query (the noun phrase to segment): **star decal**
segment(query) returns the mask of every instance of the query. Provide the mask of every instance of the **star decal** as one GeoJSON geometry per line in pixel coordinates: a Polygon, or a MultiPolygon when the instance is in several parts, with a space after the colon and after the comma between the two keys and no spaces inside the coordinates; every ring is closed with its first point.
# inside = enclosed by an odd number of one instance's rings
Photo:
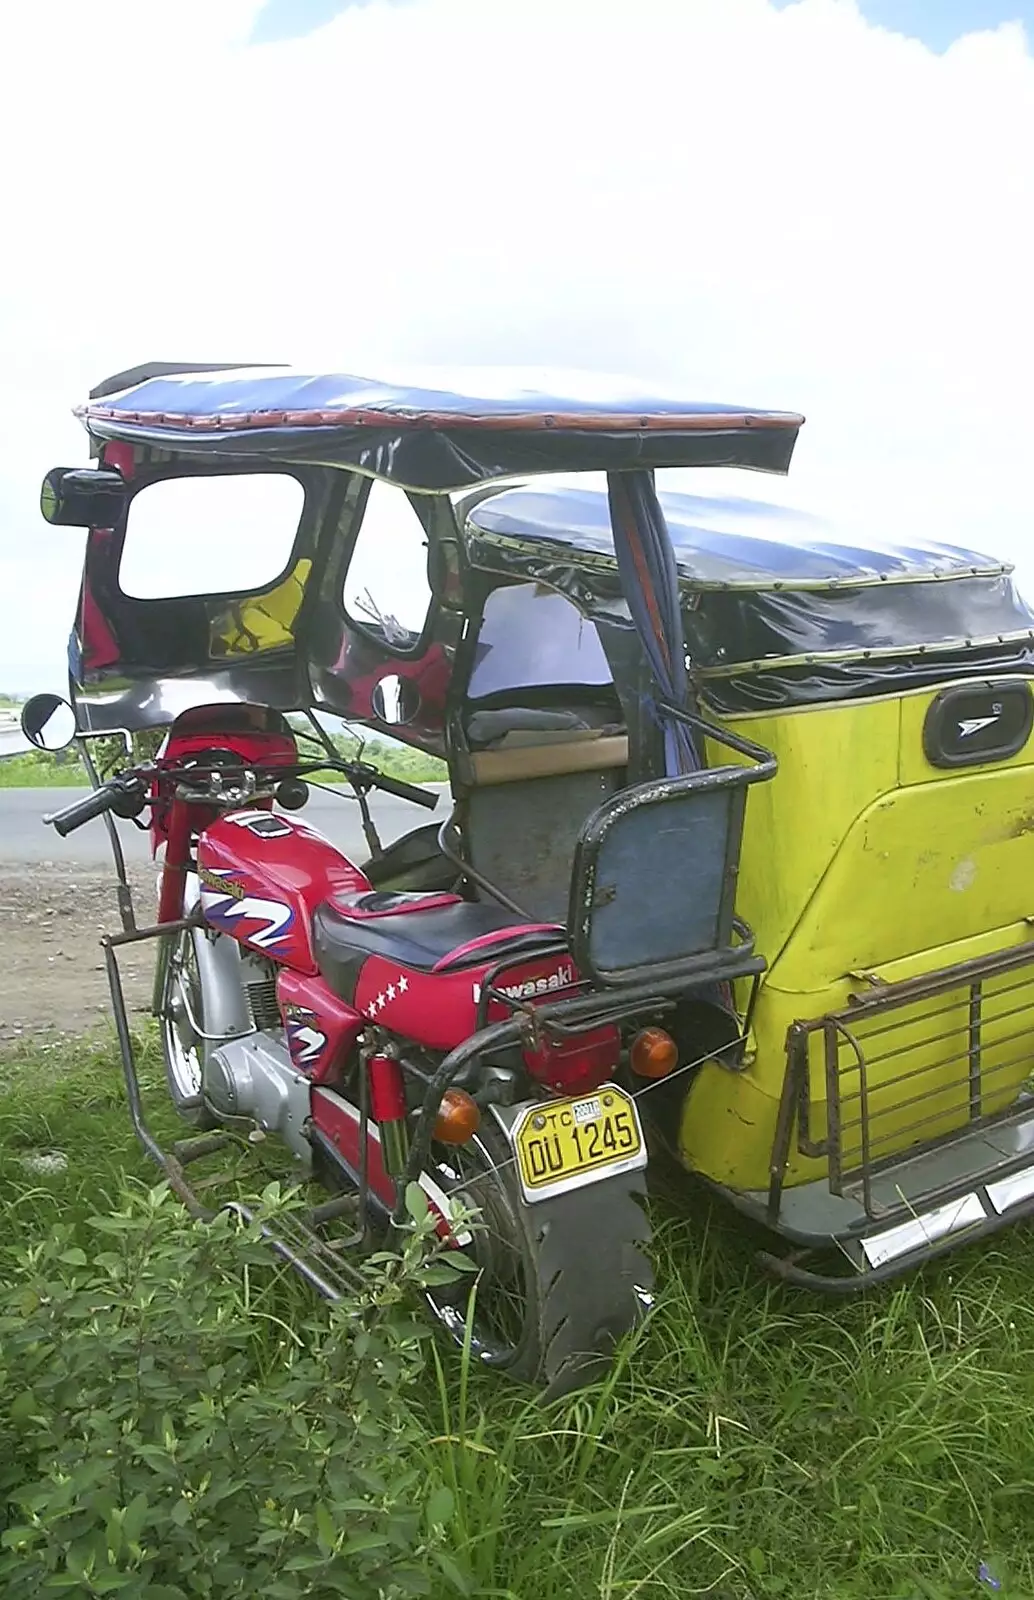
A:
{"type": "Polygon", "coordinates": [[[384,990],[372,997],[369,1002],[369,1015],[376,1015],[384,1010],[387,1005],[402,997],[408,990],[410,986],[408,977],[401,973],[395,982],[387,984],[384,990]]]}

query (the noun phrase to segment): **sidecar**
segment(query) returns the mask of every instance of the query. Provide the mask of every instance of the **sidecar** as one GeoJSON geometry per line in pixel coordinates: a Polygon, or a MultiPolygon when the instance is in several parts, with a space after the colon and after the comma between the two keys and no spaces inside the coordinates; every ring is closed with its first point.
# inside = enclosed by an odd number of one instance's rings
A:
{"type": "MultiPolygon", "coordinates": [[[[970,549],[863,538],[775,505],[660,493],[677,563],[682,617],[696,707],[721,728],[773,753],[778,770],[750,793],[737,868],[736,911],[750,927],[766,970],[737,984],[724,1038],[720,1006],[686,1005],[682,1057],[698,1065],[643,1097],[655,1131],[686,1167],[785,1242],[765,1260],[783,1275],[837,1292],[861,1286],[1034,1211],[1034,1100],[1026,1088],[1034,1063],[1034,747],[1031,743],[1034,614],[1016,589],[1008,564],[970,549]]],[[[471,506],[465,518],[465,539],[481,602],[463,708],[468,741],[486,712],[504,721],[509,707],[563,706],[591,726],[562,781],[558,748],[495,740],[491,752],[454,755],[454,785],[481,808],[481,857],[531,905],[554,910],[570,820],[621,787],[635,758],[636,667],[627,660],[614,689],[606,664],[620,661],[620,595],[604,490],[536,485],[504,490],[471,506]],[[492,760],[509,780],[487,805],[477,763],[492,760]],[[630,713],[619,733],[618,699],[630,713]]],[[[704,829],[691,844],[703,880],[708,843],[704,829]]]]}
{"type": "Polygon", "coordinates": [[[188,705],[227,699],[330,712],[447,760],[455,809],[444,829],[409,833],[366,866],[372,883],[493,898],[522,916],[566,928],[589,1005],[639,1017],[650,1008],[678,1042],[678,1067],[628,1080],[654,1142],[771,1234],[765,1264],[786,1277],[835,1293],[865,1286],[1034,1212],[1034,950],[1030,885],[1034,878],[1034,618],[1003,561],[965,549],[850,534],[761,501],[699,497],[664,488],[664,469],[719,465],[785,473],[801,417],[608,395],[603,401],[465,389],[401,389],[360,380],[153,366],[107,380],[82,410],[100,468],[48,478],[51,519],[91,528],[68,665],[80,725],[92,731],[163,726],[188,705]],[[124,580],[126,539],[155,488],[184,483],[198,492],[237,478],[262,491],[240,522],[242,561],[275,478],[299,485],[301,509],[265,582],[214,583],[203,564],[172,591],[141,598],[124,580]],[[421,577],[421,598],[402,616],[356,600],[389,565],[421,577]],[[407,547],[377,497],[386,488],[410,521],[407,547]]]}

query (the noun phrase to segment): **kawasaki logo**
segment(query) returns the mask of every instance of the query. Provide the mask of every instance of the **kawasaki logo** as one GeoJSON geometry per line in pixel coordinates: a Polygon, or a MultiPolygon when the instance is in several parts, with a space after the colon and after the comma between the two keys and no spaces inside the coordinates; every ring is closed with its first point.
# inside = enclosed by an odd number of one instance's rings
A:
{"type": "MultiPolygon", "coordinates": [[[[575,981],[575,970],[572,964],[564,963],[551,974],[527,979],[519,983],[511,985],[499,984],[494,986],[500,993],[513,1000],[524,1000],[571,986],[575,981]]],[[[473,996],[476,1003],[481,997],[481,984],[474,984],[473,996]]]]}

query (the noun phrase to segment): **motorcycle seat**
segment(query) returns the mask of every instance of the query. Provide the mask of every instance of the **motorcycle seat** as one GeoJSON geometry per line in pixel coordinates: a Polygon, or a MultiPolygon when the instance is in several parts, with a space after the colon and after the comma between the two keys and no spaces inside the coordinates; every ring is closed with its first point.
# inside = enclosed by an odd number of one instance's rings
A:
{"type": "Polygon", "coordinates": [[[550,923],[525,923],[499,905],[468,902],[453,894],[382,891],[367,891],[355,895],[339,896],[318,906],[313,918],[314,948],[321,971],[337,992],[347,997],[353,992],[360,968],[367,958],[376,954],[415,972],[442,973],[541,949],[566,937],[564,928],[550,923]]]}

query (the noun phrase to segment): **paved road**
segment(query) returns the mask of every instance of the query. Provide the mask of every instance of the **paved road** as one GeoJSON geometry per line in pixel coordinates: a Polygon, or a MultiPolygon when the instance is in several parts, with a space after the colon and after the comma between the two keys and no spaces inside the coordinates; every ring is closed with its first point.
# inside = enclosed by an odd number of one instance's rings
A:
{"type": "MultiPolygon", "coordinates": [[[[111,859],[107,831],[102,821],[93,821],[63,840],[41,821],[43,814],[57,810],[90,792],[86,789],[52,788],[48,789],[0,789],[0,861],[28,863],[54,861],[88,865],[107,865],[111,859]]],[[[363,861],[369,854],[361,828],[358,809],[344,789],[340,796],[315,789],[302,815],[354,860],[363,861]]],[[[383,843],[387,843],[412,829],[432,821],[444,821],[448,814],[448,795],[442,786],[426,786],[437,788],[442,796],[434,812],[388,795],[371,796],[371,811],[383,843]]],[[[128,860],[145,864],[149,859],[149,836],[128,823],[118,824],[128,860]]]]}

